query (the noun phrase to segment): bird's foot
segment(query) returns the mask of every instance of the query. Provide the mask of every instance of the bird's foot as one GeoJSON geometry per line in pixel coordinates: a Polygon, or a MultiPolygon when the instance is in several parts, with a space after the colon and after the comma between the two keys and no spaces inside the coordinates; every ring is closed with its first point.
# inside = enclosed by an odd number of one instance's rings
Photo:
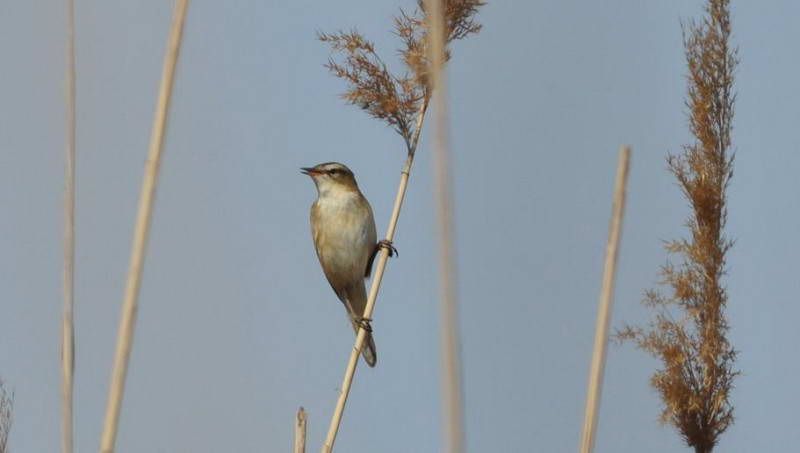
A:
{"type": "Polygon", "coordinates": [[[395,247],[394,246],[392,241],[386,239],[382,239],[384,240],[379,241],[377,245],[378,248],[384,248],[388,250],[388,254],[390,258],[396,255],[399,257],[399,253],[395,247]]]}
{"type": "Polygon", "coordinates": [[[373,330],[371,326],[371,321],[373,321],[369,318],[362,317],[358,322],[358,325],[362,328],[368,333],[372,333],[373,330]]]}

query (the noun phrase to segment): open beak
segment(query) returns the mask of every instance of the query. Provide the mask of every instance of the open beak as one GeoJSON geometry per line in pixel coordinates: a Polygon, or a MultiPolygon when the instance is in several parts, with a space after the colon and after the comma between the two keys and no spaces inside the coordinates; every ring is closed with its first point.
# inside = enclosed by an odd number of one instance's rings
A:
{"type": "Polygon", "coordinates": [[[312,177],[320,173],[320,172],[311,167],[302,167],[301,169],[301,173],[307,175],[312,176],[312,177]]]}

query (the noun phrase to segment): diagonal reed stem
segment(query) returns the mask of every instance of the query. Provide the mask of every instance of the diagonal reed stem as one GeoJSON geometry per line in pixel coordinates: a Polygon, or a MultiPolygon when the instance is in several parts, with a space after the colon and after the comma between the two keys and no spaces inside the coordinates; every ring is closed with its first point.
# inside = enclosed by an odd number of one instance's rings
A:
{"type": "MultiPolygon", "coordinates": [[[[366,337],[366,330],[361,326],[356,337],[356,341],[350,356],[335,409],[330,424],[326,439],[321,451],[325,453],[333,452],[333,448],[349,393],[360,353],[366,337]]],[[[424,98],[418,114],[414,136],[409,146],[408,154],[401,173],[401,177],[385,239],[389,241],[393,240],[401,208],[403,203],[418,142],[428,104],[428,98],[424,98]]],[[[372,280],[363,317],[371,320],[375,303],[389,255],[387,248],[380,248],[378,256],[374,276],[372,280]]]]}
{"type": "Polygon", "coordinates": [[[599,408],[606,357],[606,348],[608,340],[608,331],[613,295],[616,267],[625,203],[625,198],[629,163],[631,151],[629,147],[622,147],[619,154],[613,198],[612,215],[609,230],[601,292],[599,304],[593,353],[588,386],[584,422],[579,453],[590,453],[594,450],[595,437],[597,426],[597,416],[599,408]]]}
{"type": "Polygon", "coordinates": [[[65,178],[63,260],[63,303],[62,326],[62,403],[62,438],[62,453],[73,453],[73,410],[74,368],[74,332],[73,309],[74,304],[75,198],[75,169],[76,123],[75,18],[75,7],[74,0],[66,0],[65,87],[65,178]]]}
{"type": "Polygon", "coordinates": [[[132,251],[117,342],[114,365],[100,448],[101,453],[113,453],[118,429],[119,417],[132,344],[138,305],[138,300],[145,252],[151,221],[154,198],[161,157],[174,76],[181,40],[188,0],[176,0],[175,8],[164,63],[148,156],[140,197],[138,212],[134,233],[132,251]]]}
{"type": "Polygon", "coordinates": [[[456,282],[456,268],[454,256],[454,230],[450,150],[448,141],[449,127],[447,97],[447,82],[445,72],[445,34],[443,0],[426,0],[429,21],[428,46],[430,53],[433,93],[434,116],[433,131],[434,182],[437,205],[436,213],[439,238],[439,260],[441,327],[441,356],[442,366],[441,385],[444,407],[445,451],[451,453],[461,453],[464,449],[462,385],[461,380],[460,343],[459,339],[456,282]]]}

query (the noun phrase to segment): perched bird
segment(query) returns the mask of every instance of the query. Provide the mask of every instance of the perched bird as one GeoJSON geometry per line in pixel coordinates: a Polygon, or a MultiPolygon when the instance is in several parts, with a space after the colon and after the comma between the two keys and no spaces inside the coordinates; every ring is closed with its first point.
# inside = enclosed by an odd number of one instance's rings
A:
{"type": "Polygon", "coordinates": [[[359,189],[352,171],[343,164],[331,162],[301,169],[303,173],[311,177],[317,188],[318,197],[311,207],[310,218],[312,236],[318,258],[325,276],[340,300],[344,304],[351,323],[356,333],[362,324],[367,331],[367,337],[361,352],[367,364],[371,367],[375,366],[377,358],[376,348],[369,323],[364,317],[367,298],[364,280],[370,275],[373,260],[380,246],[388,246],[392,251],[391,244],[376,243],[376,229],[371,206],[359,189]]]}

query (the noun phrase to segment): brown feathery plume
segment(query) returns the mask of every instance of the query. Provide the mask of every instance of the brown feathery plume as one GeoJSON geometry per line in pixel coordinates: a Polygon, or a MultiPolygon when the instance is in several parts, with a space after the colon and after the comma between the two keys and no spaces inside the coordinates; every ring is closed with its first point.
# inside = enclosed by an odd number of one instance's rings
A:
{"type": "MultiPolygon", "coordinates": [[[[401,75],[393,74],[375,50],[374,44],[354,29],[348,32],[341,31],[333,33],[319,32],[317,36],[320,41],[328,43],[333,51],[342,57],[338,60],[332,57],[325,66],[332,74],[348,82],[348,88],[342,96],[348,103],[360,107],[374,117],[385,122],[403,137],[409,153],[413,153],[417,119],[423,104],[427,105],[431,89],[428,75],[430,64],[428,56],[427,17],[423,0],[418,0],[416,9],[410,14],[402,9],[394,19],[394,34],[400,38],[402,45],[397,51],[407,70],[401,75]]],[[[447,43],[464,38],[480,31],[481,25],[475,22],[474,15],[485,2],[478,0],[447,0],[445,7],[447,26],[447,43]]],[[[450,51],[446,48],[446,60],[450,59],[450,51]]]]}
{"type": "MultiPolygon", "coordinates": [[[[400,38],[402,45],[397,52],[406,67],[406,72],[401,76],[394,75],[377,53],[373,44],[357,31],[318,34],[318,39],[329,44],[334,52],[340,54],[341,60],[331,58],[326,66],[333,75],[346,81],[349,87],[342,97],[349,103],[358,106],[374,117],[385,122],[402,137],[406,145],[407,153],[385,238],[389,243],[393,240],[400,211],[404,198],[421,130],[433,88],[429,76],[431,63],[429,58],[428,37],[430,23],[423,0],[418,0],[414,13],[407,13],[401,9],[399,15],[394,18],[394,33],[400,38]]],[[[450,55],[447,45],[454,40],[461,39],[480,31],[481,26],[473,18],[484,2],[477,0],[443,0],[446,25],[445,62],[450,55]]],[[[322,448],[323,453],[332,451],[354,375],[359,355],[367,334],[366,323],[360,327],[348,363],[340,392],[325,442],[322,448]]],[[[376,260],[375,269],[363,317],[368,321],[371,317],[389,255],[389,248],[381,248],[376,260]]]]}
{"type": "Polygon", "coordinates": [[[13,394],[9,395],[4,386],[4,382],[0,378],[0,453],[8,453],[8,439],[12,424],[12,412],[14,399],[13,394]]]}
{"type": "Polygon", "coordinates": [[[737,50],[729,45],[731,32],[729,0],[708,0],[702,22],[690,21],[683,26],[684,45],[688,69],[687,105],[690,129],[695,138],[694,143],[685,146],[682,155],[667,157],[668,167],[691,206],[692,214],[687,222],[691,238],[671,241],[664,246],[670,254],[681,255],[683,262],[678,266],[668,263],[662,269],[663,284],[671,288],[672,296],[665,296],[654,290],[646,292],[644,303],[658,312],[648,329],[628,326],[617,332],[617,339],[635,342],[639,348],[662,360],[663,368],[653,374],[651,384],[659,393],[664,404],[661,421],[673,425],[697,453],[711,453],[719,438],[734,421],[730,393],[738,371],[734,369],[736,353],[726,336],[729,328],[724,311],[729,296],[721,281],[726,272],[726,255],[733,243],[723,233],[727,216],[727,189],[733,173],[733,152],[730,147],[735,98],[732,88],[735,69],[738,63],[737,50]]]}

